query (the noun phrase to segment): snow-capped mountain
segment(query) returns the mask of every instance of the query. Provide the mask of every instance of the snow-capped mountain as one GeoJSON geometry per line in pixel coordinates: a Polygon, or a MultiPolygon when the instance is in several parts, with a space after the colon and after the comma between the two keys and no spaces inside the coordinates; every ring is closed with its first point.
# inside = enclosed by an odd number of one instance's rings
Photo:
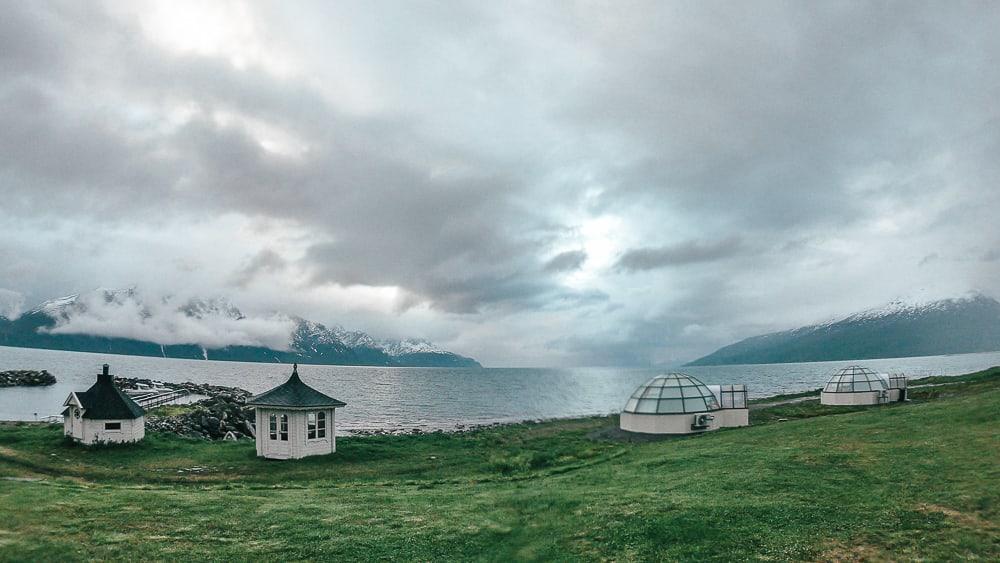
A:
{"type": "Polygon", "coordinates": [[[329,328],[322,324],[302,319],[296,318],[297,326],[292,335],[291,349],[297,351],[314,355],[328,354],[330,350],[345,350],[352,354],[361,365],[455,366],[471,366],[474,361],[452,353],[422,339],[390,340],[377,340],[365,332],[348,330],[338,325],[329,328]]]}
{"type": "Polygon", "coordinates": [[[425,340],[379,340],[364,332],[348,330],[339,325],[329,328],[323,324],[279,313],[268,317],[248,317],[226,298],[180,300],[169,296],[148,299],[136,288],[119,290],[103,289],[49,300],[16,319],[0,318],[0,345],[83,351],[200,359],[353,365],[479,367],[475,360],[442,349],[425,340]]]}
{"type": "Polygon", "coordinates": [[[983,294],[973,294],[966,297],[926,302],[896,300],[880,307],[855,313],[839,320],[752,337],[724,347],[687,365],[722,365],[847,360],[1000,351],[1000,302],[983,294]]]}
{"type": "Polygon", "coordinates": [[[447,353],[427,340],[417,339],[405,339],[407,340],[383,341],[379,344],[390,356],[401,356],[409,354],[426,353],[447,353]]]}

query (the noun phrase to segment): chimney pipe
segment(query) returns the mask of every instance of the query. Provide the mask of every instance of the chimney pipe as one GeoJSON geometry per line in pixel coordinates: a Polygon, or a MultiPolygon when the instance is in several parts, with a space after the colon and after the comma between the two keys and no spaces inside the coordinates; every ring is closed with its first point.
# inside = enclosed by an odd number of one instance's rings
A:
{"type": "Polygon", "coordinates": [[[98,382],[102,382],[110,384],[113,384],[113,379],[109,372],[109,368],[108,364],[104,364],[102,372],[98,376],[98,382]]]}

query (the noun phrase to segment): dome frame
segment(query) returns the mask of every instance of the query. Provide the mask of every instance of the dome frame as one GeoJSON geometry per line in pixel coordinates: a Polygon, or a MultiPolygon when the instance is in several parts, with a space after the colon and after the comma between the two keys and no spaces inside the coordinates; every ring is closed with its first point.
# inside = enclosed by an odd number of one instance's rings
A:
{"type": "Polygon", "coordinates": [[[887,391],[889,387],[886,381],[871,369],[861,366],[854,365],[837,370],[829,379],[823,389],[823,393],[866,393],[887,391]]]}
{"type": "Polygon", "coordinates": [[[670,373],[653,377],[635,390],[626,403],[623,413],[647,415],[678,415],[716,411],[721,409],[718,399],[706,385],[696,378],[682,373],[670,373]]]}

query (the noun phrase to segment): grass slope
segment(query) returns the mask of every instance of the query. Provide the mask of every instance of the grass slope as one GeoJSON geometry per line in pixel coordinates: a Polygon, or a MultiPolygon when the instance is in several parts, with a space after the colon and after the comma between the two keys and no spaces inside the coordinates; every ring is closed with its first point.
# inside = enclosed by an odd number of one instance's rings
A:
{"type": "Polygon", "coordinates": [[[151,559],[548,560],[940,559],[1000,559],[1000,369],[967,377],[965,382],[913,391],[912,403],[859,410],[798,403],[753,410],[754,427],[643,444],[597,441],[589,437],[616,421],[613,417],[506,426],[462,434],[342,438],[336,455],[290,462],[257,460],[251,443],[209,443],[157,435],[136,446],[92,450],[64,445],[59,428],[23,424],[0,427],[0,560],[151,559]]]}

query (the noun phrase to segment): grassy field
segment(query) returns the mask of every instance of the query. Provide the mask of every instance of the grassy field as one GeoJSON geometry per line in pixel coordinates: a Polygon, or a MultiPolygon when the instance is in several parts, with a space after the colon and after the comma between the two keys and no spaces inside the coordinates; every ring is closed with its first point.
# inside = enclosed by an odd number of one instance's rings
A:
{"type": "Polygon", "coordinates": [[[1000,368],[988,372],[926,383],[958,383],[914,390],[911,403],[865,409],[824,407],[813,401],[752,410],[753,427],[640,444],[595,439],[601,430],[618,422],[612,417],[505,426],[461,434],[340,438],[336,455],[285,462],[256,459],[252,443],[209,443],[156,434],[131,447],[89,449],[64,444],[60,427],[9,424],[0,429],[0,560],[148,559],[549,560],[795,560],[1000,559],[1000,368]]]}

